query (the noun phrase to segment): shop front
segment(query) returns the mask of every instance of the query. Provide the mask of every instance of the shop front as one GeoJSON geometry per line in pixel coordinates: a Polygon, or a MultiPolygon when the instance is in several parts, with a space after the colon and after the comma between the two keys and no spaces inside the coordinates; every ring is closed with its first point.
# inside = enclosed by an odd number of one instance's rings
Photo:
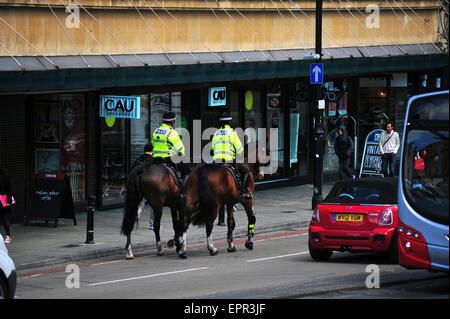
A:
{"type": "MultiPolygon", "coordinates": [[[[153,132],[159,125],[164,112],[171,111],[177,114],[176,126],[185,140],[190,142],[189,154],[191,162],[212,161],[207,148],[213,131],[206,132],[208,128],[217,128],[219,115],[224,111],[231,112],[234,128],[242,128],[244,144],[262,140],[268,151],[266,164],[276,163],[274,168],[256,187],[260,188],[307,183],[312,181],[312,154],[310,150],[313,122],[311,111],[310,87],[308,75],[309,62],[285,62],[211,65],[207,64],[173,67],[173,72],[164,73],[162,67],[151,74],[140,68],[91,71],[82,70],[72,71],[69,75],[79,74],[71,83],[60,78],[68,71],[35,73],[36,81],[32,84],[18,81],[16,91],[26,90],[26,94],[8,95],[5,91],[3,100],[11,107],[5,109],[0,120],[2,126],[1,165],[13,173],[14,180],[25,181],[25,190],[18,197],[26,215],[30,188],[34,177],[40,171],[59,171],[70,177],[73,200],[78,211],[85,210],[89,195],[96,195],[98,209],[123,206],[126,179],[135,160],[143,151],[153,132]],[[132,97],[139,99],[140,106],[139,115],[132,118],[101,116],[101,101],[104,96],[132,97]],[[64,90],[52,90],[52,83],[64,83],[64,90]],[[10,135],[14,137],[24,148],[18,148],[10,135]],[[85,82],[77,82],[77,78],[84,78],[85,82]],[[43,81],[47,75],[52,81],[43,81]]],[[[444,64],[443,59],[422,58],[427,68],[417,71],[414,64],[419,62],[416,57],[394,57],[390,65],[381,67],[364,59],[356,59],[351,62],[338,60],[325,62],[326,75],[323,83],[325,148],[324,161],[324,175],[335,174],[338,168],[337,158],[334,154],[334,143],[338,126],[344,124],[357,146],[357,156],[353,168],[359,168],[364,140],[369,131],[385,125],[386,121],[395,121],[396,131],[401,132],[402,120],[408,97],[414,93],[448,87],[448,78],[445,82],[438,65],[444,64]]],[[[7,89],[10,82],[3,81],[7,89]]]]}

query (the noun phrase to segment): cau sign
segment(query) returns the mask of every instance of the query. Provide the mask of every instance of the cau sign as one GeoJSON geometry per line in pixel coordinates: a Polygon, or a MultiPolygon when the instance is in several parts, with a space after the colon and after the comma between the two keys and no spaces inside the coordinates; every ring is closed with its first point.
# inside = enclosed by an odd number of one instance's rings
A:
{"type": "Polygon", "coordinates": [[[102,95],[100,98],[100,117],[126,118],[133,118],[140,119],[140,97],[128,96],[118,96],[102,95]]]}

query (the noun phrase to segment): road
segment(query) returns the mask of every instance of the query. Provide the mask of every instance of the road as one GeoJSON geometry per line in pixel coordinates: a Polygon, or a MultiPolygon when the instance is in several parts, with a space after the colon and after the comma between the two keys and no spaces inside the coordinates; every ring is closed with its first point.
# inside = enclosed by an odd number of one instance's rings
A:
{"type": "Polygon", "coordinates": [[[18,284],[16,294],[16,299],[139,299],[143,298],[160,299],[227,299],[308,298],[320,299],[369,298],[397,298],[402,299],[429,298],[448,299],[448,275],[418,270],[407,270],[397,265],[388,263],[382,255],[364,254],[335,253],[328,262],[315,262],[309,257],[307,229],[298,229],[288,231],[257,236],[254,250],[248,250],[244,247],[243,238],[235,240],[237,251],[229,254],[226,249],[226,243],[214,243],[219,250],[218,256],[210,256],[207,251],[205,245],[192,245],[188,247],[188,258],[184,260],[177,257],[173,250],[166,251],[164,256],[149,254],[138,255],[134,260],[125,260],[121,258],[109,260],[99,260],[84,264],[64,266],[58,268],[37,270],[36,272],[19,274],[18,284]],[[368,289],[366,283],[375,288],[368,289]]]}

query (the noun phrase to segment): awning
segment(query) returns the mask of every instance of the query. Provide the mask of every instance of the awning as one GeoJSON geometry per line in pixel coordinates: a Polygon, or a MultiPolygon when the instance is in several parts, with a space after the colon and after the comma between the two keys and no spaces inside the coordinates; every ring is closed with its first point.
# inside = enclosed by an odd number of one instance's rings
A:
{"type": "MultiPolygon", "coordinates": [[[[212,83],[233,81],[309,77],[309,66],[313,61],[314,49],[297,50],[274,50],[235,52],[193,53],[145,54],[129,55],[79,56],[16,57],[0,57],[0,93],[51,91],[94,89],[117,87],[154,86],[200,83],[212,83]]],[[[323,50],[324,76],[364,74],[382,72],[402,72],[448,66],[448,53],[443,53],[433,44],[414,45],[337,48],[327,48],[323,50]]]]}
{"type": "MultiPolygon", "coordinates": [[[[314,49],[301,50],[297,49],[291,50],[273,50],[202,53],[177,53],[155,54],[117,55],[75,56],[47,56],[53,65],[44,57],[38,56],[15,57],[16,61],[12,57],[4,56],[0,57],[0,72],[11,71],[43,71],[59,69],[109,68],[126,67],[142,67],[201,64],[218,63],[268,62],[277,62],[293,60],[298,61],[305,60],[314,53],[314,49]]],[[[387,57],[411,55],[426,55],[441,54],[434,44],[383,46],[328,48],[324,49],[322,59],[358,58],[367,57],[387,57]]]]}

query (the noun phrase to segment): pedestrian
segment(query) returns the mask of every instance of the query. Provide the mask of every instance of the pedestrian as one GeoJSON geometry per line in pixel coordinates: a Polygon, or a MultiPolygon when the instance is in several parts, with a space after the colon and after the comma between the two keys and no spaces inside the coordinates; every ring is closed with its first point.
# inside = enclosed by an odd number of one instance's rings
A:
{"type": "MultiPolygon", "coordinates": [[[[134,164],[133,168],[139,165],[146,163],[151,162],[153,158],[153,144],[150,142],[144,146],[144,153],[137,158],[134,164]]],[[[146,199],[142,199],[138,207],[138,218],[140,218],[140,216],[144,208],[146,203],[146,199]]],[[[154,230],[154,213],[152,209],[150,209],[150,230],[154,230]]]]}
{"type": "Polygon", "coordinates": [[[379,143],[380,150],[382,154],[382,172],[385,177],[390,176],[395,176],[396,155],[398,150],[400,146],[400,138],[398,133],[394,131],[394,125],[391,123],[387,123],[386,130],[382,133],[380,138],[379,143]]]}
{"type": "Polygon", "coordinates": [[[153,144],[150,142],[144,146],[144,153],[137,158],[134,163],[133,168],[139,165],[140,164],[151,161],[153,158],[153,144]]]}
{"type": "Polygon", "coordinates": [[[0,167],[0,220],[4,227],[6,233],[5,239],[5,243],[11,243],[11,237],[9,221],[8,215],[11,213],[11,205],[15,204],[12,194],[12,190],[10,181],[3,170],[0,167]]]}
{"type": "Polygon", "coordinates": [[[348,135],[345,126],[341,125],[338,128],[338,136],[335,141],[334,146],[335,152],[338,157],[339,161],[339,179],[342,180],[345,176],[349,178],[355,178],[355,177],[349,167],[352,154],[354,150],[354,144],[352,140],[348,135]]]}

